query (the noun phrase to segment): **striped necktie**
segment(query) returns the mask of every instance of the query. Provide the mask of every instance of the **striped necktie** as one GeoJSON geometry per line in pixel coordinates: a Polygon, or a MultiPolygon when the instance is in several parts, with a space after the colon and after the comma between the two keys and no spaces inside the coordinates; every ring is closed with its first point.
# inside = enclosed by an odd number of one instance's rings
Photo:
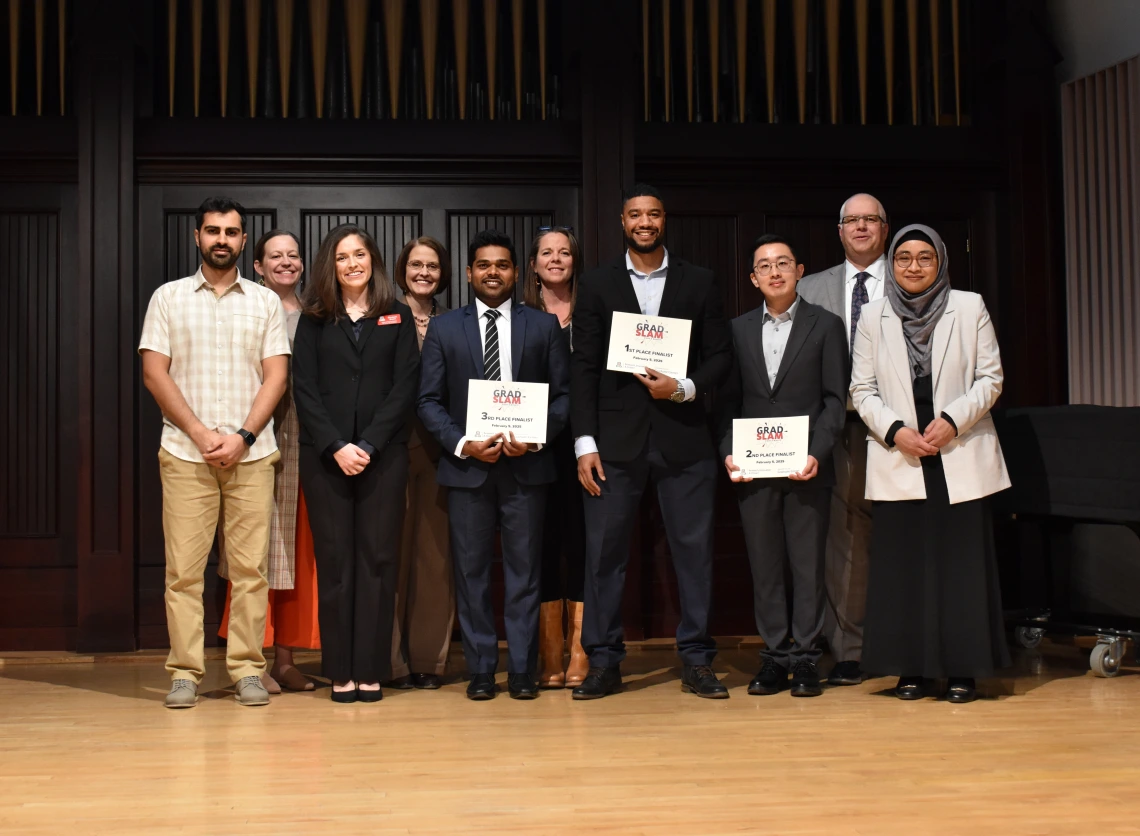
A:
{"type": "Polygon", "coordinates": [[[497,324],[497,319],[501,315],[499,311],[494,309],[490,309],[485,312],[484,316],[487,321],[484,352],[484,367],[485,371],[484,378],[488,380],[501,380],[499,349],[499,338],[497,324]]]}

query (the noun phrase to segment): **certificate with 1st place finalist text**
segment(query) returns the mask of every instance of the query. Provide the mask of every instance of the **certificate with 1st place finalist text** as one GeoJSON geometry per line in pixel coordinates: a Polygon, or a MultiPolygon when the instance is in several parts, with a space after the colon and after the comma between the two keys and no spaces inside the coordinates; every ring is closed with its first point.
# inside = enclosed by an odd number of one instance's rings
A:
{"type": "Polygon", "coordinates": [[[778,478],[801,472],[807,463],[809,432],[809,416],[794,416],[768,419],[758,418],[733,419],[732,463],[741,469],[741,476],[748,478],[778,478]]]}
{"type": "Polygon", "coordinates": [[[512,431],[517,442],[545,444],[547,440],[547,426],[549,395],[548,383],[494,381],[471,379],[469,383],[466,428],[466,436],[473,440],[482,440],[500,433],[508,440],[512,431]]]}
{"type": "Polygon", "coordinates": [[[644,374],[645,368],[649,367],[678,380],[686,378],[691,328],[691,320],[617,312],[613,312],[606,369],[610,370],[644,374]]]}

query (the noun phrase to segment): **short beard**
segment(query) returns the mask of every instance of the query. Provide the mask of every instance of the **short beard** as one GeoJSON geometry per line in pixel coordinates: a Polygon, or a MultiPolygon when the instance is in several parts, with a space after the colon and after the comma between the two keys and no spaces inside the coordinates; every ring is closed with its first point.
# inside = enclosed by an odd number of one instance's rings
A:
{"type": "Polygon", "coordinates": [[[662,236],[658,235],[652,244],[643,244],[623,233],[624,238],[627,248],[642,254],[649,254],[654,252],[659,248],[663,246],[662,236]]]}
{"type": "Polygon", "coordinates": [[[235,265],[240,257],[240,251],[231,251],[228,259],[220,263],[216,259],[212,250],[204,250],[200,250],[204,262],[215,269],[224,271],[229,269],[235,265]]]}

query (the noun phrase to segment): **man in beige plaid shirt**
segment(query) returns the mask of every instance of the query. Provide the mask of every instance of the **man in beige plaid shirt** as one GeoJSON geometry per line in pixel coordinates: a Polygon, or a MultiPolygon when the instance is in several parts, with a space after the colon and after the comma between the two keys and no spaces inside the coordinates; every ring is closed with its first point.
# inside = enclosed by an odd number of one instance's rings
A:
{"type": "Polygon", "coordinates": [[[273,504],[274,470],[279,458],[271,416],[286,387],[290,349],[283,309],[276,293],[240,276],[236,263],[246,243],[244,208],[234,200],[216,197],[205,200],[197,212],[195,238],[203,259],[197,274],[164,284],[152,296],[140,339],[144,383],[162,410],[164,422],[159,459],[163,496],[163,523],[166,546],[165,602],[171,648],[166,667],[174,682],[164,704],[169,708],[188,708],[196,705],[198,684],[205,675],[203,609],[204,572],[218,522],[222,517],[232,594],[226,669],[236,685],[237,701],[243,705],[266,705],[270,699],[260,680],[266,666],[261,647],[268,603],[267,554],[273,504]]]}

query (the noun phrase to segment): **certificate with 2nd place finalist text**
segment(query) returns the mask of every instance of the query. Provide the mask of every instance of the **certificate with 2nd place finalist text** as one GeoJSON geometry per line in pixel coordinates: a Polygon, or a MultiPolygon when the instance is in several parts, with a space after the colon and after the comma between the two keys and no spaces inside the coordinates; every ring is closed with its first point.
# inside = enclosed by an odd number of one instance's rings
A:
{"type": "Polygon", "coordinates": [[[469,383],[466,428],[466,436],[473,440],[482,440],[500,433],[508,440],[512,431],[517,442],[547,444],[547,425],[549,398],[549,387],[548,383],[494,381],[471,379],[469,383]]]}
{"type": "Polygon", "coordinates": [[[801,472],[807,463],[809,432],[809,416],[794,416],[768,419],[758,418],[733,419],[732,455],[733,464],[741,469],[741,476],[745,478],[778,478],[801,472]]]}
{"type": "Polygon", "coordinates": [[[686,378],[691,328],[691,320],[617,312],[613,312],[606,369],[610,370],[644,374],[646,366],[678,380],[686,378]]]}

